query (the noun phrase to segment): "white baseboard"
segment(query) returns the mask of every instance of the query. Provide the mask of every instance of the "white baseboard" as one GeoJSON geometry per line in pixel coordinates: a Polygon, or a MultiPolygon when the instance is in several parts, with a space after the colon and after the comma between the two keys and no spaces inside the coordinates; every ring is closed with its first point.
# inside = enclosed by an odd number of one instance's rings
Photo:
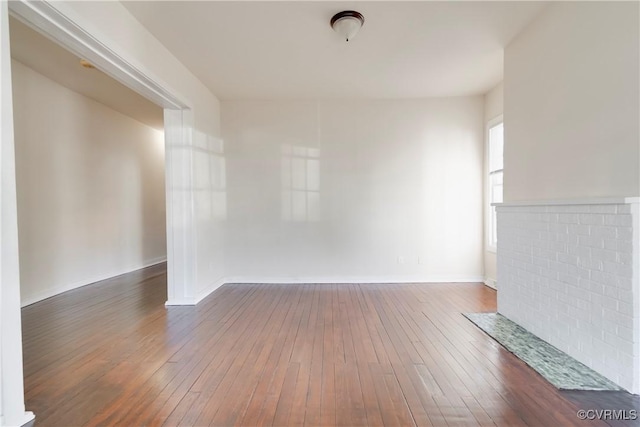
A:
{"type": "Polygon", "coordinates": [[[156,265],[166,261],[166,256],[164,256],[145,261],[142,265],[130,267],[98,275],[69,284],[52,288],[30,295],[22,295],[21,302],[21,308],[43,300],[68,291],[92,284],[100,281],[112,278],[138,270],[156,265]]]}
{"type": "Polygon", "coordinates": [[[225,278],[220,278],[220,279],[214,282],[209,286],[203,290],[201,290],[197,298],[196,299],[196,304],[200,302],[201,301],[227,282],[225,278]]]}
{"type": "Polygon", "coordinates": [[[194,298],[184,298],[182,299],[172,299],[168,300],[165,302],[165,306],[192,306],[196,305],[196,299],[194,298]]]}
{"type": "Polygon", "coordinates": [[[34,413],[30,411],[25,411],[23,415],[16,418],[10,420],[6,420],[4,416],[0,416],[0,426],[24,426],[28,424],[35,419],[34,413]]]}
{"type": "Polygon", "coordinates": [[[226,283],[225,277],[213,282],[211,285],[200,291],[197,297],[192,297],[177,299],[170,299],[165,302],[165,306],[192,306],[197,304],[212,293],[218,288],[226,283]]]}
{"type": "Polygon", "coordinates": [[[489,287],[493,289],[497,290],[497,283],[495,279],[487,278],[486,277],[483,281],[484,284],[489,287]]]}
{"type": "Polygon", "coordinates": [[[369,284],[402,283],[455,283],[484,282],[484,277],[478,276],[445,275],[423,276],[418,276],[338,276],[334,277],[320,276],[289,276],[275,277],[253,276],[236,276],[226,277],[224,283],[235,284],[246,284],[250,283],[263,284],[369,284]]]}
{"type": "Polygon", "coordinates": [[[234,276],[224,277],[212,283],[212,285],[202,290],[198,296],[193,298],[173,299],[167,301],[164,306],[194,306],[212,293],[221,286],[225,284],[332,284],[336,283],[341,284],[378,284],[403,283],[484,283],[484,277],[478,276],[440,275],[442,276],[339,276],[335,277],[319,276],[286,276],[276,277],[254,276],[234,276]]]}
{"type": "MultiPolygon", "coordinates": [[[[197,296],[178,299],[169,299],[164,306],[193,306],[197,304],[224,284],[246,284],[250,283],[271,284],[331,284],[335,283],[348,284],[374,284],[397,283],[462,283],[477,282],[484,283],[485,279],[481,276],[439,275],[441,276],[338,276],[334,277],[318,276],[288,276],[276,277],[254,276],[234,276],[221,278],[202,290],[197,296]]],[[[22,302],[23,307],[48,298],[64,292],[97,282],[158,264],[166,261],[166,256],[148,261],[142,266],[115,273],[102,275],[61,287],[54,288],[38,294],[25,297],[22,302]]]]}

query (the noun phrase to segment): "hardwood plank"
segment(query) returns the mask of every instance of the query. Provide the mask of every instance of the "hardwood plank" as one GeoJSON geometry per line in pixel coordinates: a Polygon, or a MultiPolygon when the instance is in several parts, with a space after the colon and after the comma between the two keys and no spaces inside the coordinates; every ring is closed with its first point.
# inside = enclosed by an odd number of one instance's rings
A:
{"type": "Polygon", "coordinates": [[[385,422],[383,418],[382,410],[378,400],[374,380],[369,368],[370,365],[377,362],[368,362],[366,363],[357,365],[357,369],[359,374],[361,388],[363,395],[363,399],[364,407],[367,418],[367,425],[372,426],[384,426],[385,422]]]}
{"type": "Polygon", "coordinates": [[[324,316],[323,320],[324,326],[323,344],[322,365],[320,419],[320,425],[324,426],[335,425],[336,419],[335,371],[336,356],[335,351],[336,341],[333,328],[334,321],[333,300],[333,294],[328,287],[322,288],[322,295],[324,302],[325,310],[323,310],[324,316]]]}
{"type": "MultiPolygon", "coordinates": [[[[640,409],[640,399],[627,393],[563,392],[554,387],[465,319],[461,312],[495,311],[496,292],[480,284],[282,285],[224,285],[196,307],[166,307],[166,269],[161,265],[90,285],[32,305],[22,309],[26,406],[37,414],[36,426],[100,426],[104,425],[159,426],[241,425],[316,426],[514,426],[583,425],[576,415],[577,409],[640,409]]],[[[592,426],[632,426],[634,421],[589,421],[592,426]]]]}

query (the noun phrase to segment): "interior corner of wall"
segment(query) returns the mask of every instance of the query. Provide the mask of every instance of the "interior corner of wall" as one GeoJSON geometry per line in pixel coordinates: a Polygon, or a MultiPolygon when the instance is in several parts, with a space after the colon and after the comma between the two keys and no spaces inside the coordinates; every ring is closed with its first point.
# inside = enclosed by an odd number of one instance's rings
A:
{"type": "Polygon", "coordinates": [[[210,295],[217,289],[228,282],[226,277],[222,277],[216,280],[215,280],[209,285],[200,290],[198,297],[194,298],[195,304],[197,304],[206,298],[210,295]]]}

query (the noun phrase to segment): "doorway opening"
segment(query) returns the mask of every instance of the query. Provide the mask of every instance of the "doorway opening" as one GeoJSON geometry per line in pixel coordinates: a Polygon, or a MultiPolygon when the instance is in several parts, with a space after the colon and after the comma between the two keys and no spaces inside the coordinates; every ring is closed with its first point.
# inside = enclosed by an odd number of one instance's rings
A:
{"type": "MultiPolygon", "coordinates": [[[[0,424],[21,425],[33,418],[33,414],[25,411],[24,399],[20,302],[19,259],[19,240],[15,216],[17,212],[16,193],[17,185],[13,178],[14,160],[14,117],[11,106],[11,61],[9,57],[9,15],[62,47],[135,92],[162,110],[165,131],[163,139],[160,131],[155,131],[157,155],[164,155],[162,167],[165,183],[173,183],[176,165],[172,166],[176,161],[167,148],[177,146],[190,139],[190,131],[193,119],[189,105],[153,79],[143,70],[131,64],[56,8],[51,2],[7,2],[2,9],[3,66],[2,71],[3,126],[2,153],[8,155],[2,157],[3,177],[2,267],[3,281],[0,296],[3,330],[0,345],[0,358],[3,362],[0,371],[1,388],[11,393],[0,393],[0,424]]],[[[182,229],[172,226],[174,201],[168,197],[170,185],[165,185],[164,194],[166,201],[166,222],[165,226],[167,262],[167,296],[171,298],[174,283],[179,282],[172,277],[180,272],[180,254],[175,255],[173,242],[181,239],[186,232],[182,229]],[[173,260],[177,260],[178,268],[174,268],[173,260]]],[[[41,149],[28,155],[41,155],[40,164],[55,164],[59,159],[41,149]]],[[[85,173],[109,175],[88,161],[80,162],[80,166],[86,169],[85,173]]],[[[25,72],[36,79],[53,80],[33,70],[25,72]]],[[[81,188],[82,178],[64,181],[75,188],[81,188]]],[[[84,131],[90,135],[93,129],[90,118],[86,118],[84,131]]],[[[74,214],[63,215],[63,221],[70,221],[73,226],[74,214]]],[[[65,248],[57,248],[53,256],[66,255],[65,248]]],[[[65,192],[54,194],[44,192],[42,197],[64,196],[65,192]]],[[[59,156],[65,151],[60,147],[54,147],[53,154],[59,156]]],[[[129,160],[129,172],[136,170],[134,161],[129,160]]],[[[86,114],[85,109],[76,107],[76,115],[86,114]]],[[[43,175],[42,185],[51,184],[43,175]]],[[[97,196],[85,188],[88,197],[97,196]]],[[[104,202],[104,198],[95,197],[98,203],[104,202]]],[[[23,73],[25,69],[22,64],[17,66],[23,73]]],[[[42,293],[32,298],[39,299],[46,293],[42,293]]],[[[134,190],[131,195],[142,194],[142,187],[138,194],[134,190]]],[[[67,150],[72,157],[76,150],[67,150]]],[[[52,224],[44,224],[42,228],[47,229],[52,224]]],[[[44,115],[43,120],[51,118],[44,115]]],[[[112,109],[114,114],[120,114],[112,109]]]]}
{"type": "Polygon", "coordinates": [[[14,18],[10,18],[11,55],[18,215],[21,301],[23,307],[66,291],[125,273],[166,261],[166,203],[165,198],[163,109],[105,74],[84,58],[80,58],[14,18]]]}

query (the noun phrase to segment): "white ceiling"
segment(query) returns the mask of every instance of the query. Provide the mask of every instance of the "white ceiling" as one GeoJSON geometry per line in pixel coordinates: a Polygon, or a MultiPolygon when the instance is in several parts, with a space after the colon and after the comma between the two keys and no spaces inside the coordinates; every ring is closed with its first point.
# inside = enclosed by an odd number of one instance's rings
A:
{"type": "Polygon", "coordinates": [[[484,94],[502,79],[503,49],[546,5],[541,2],[434,2],[352,1],[348,2],[308,1],[297,2],[165,1],[142,1],[122,3],[138,20],[221,99],[390,98],[406,98],[484,94]],[[329,21],[333,14],[346,9],[355,9],[365,16],[365,25],[352,41],[346,43],[330,28],[329,21]]]}
{"type": "Polygon", "coordinates": [[[79,63],[80,58],[33,30],[14,18],[10,18],[10,28],[11,56],[16,60],[68,88],[92,99],[153,128],[163,129],[163,109],[115,80],[97,69],[85,69],[79,63]]]}

